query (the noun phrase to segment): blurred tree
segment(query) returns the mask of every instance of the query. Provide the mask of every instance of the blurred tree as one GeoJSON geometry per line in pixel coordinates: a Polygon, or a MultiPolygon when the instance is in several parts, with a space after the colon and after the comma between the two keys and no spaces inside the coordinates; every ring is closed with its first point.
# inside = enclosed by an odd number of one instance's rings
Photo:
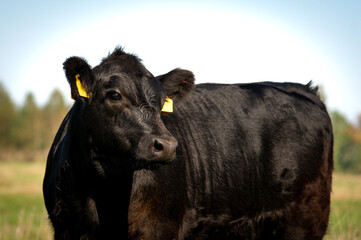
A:
{"type": "Polygon", "coordinates": [[[40,137],[41,139],[40,133],[40,129],[42,125],[40,114],[40,110],[37,105],[35,101],[34,95],[32,93],[28,93],[23,106],[18,114],[16,123],[17,131],[16,136],[17,140],[16,144],[16,148],[24,150],[37,150],[41,142],[40,137]]]}
{"type": "Polygon", "coordinates": [[[349,124],[347,120],[341,113],[335,111],[331,113],[331,117],[333,125],[334,137],[334,149],[335,169],[339,171],[357,172],[361,172],[361,142],[357,141],[358,132],[356,128],[349,124]]]}
{"type": "Polygon", "coordinates": [[[44,108],[44,111],[50,113],[57,113],[62,111],[67,110],[67,106],[66,106],[64,98],[61,92],[57,89],[55,89],[52,93],[49,99],[44,108]]]}
{"type": "Polygon", "coordinates": [[[4,148],[7,148],[13,144],[14,140],[14,131],[15,127],[14,125],[14,121],[16,117],[16,110],[15,105],[4,87],[0,81],[0,150],[4,148]]]}
{"type": "Polygon", "coordinates": [[[29,160],[39,159],[39,156],[43,157],[42,154],[46,154],[59,127],[69,108],[66,104],[62,93],[58,90],[54,90],[46,104],[42,108],[38,106],[32,93],[27,93],[23,106],[17,108],[2,85],[0,83],[0,150],[3,149],[7,151],[0,152],[0,158],[4,156],[9,159],[13,159],[15,156],[9,156],[5,154],[16,154],[16,159],[29,160]]]}
{"type": "Polygon", "coordinates": [[[52,93],[48,101],[44,107],[42,112],[44,125],[45,123],[47,127],[42,129],[42,137],[43,135],[41,147],[46,149],[50,148],[51,143],[62,121],[69,109],[65,102],[64,98],[61,92],[56,88],[52,93]]]}
{"type": "Polygon", "coordinates": [[[352,128],[351,134],[354,140],[359,143],[361,144],[361,114],[359,114],[358,117],[358,121],[357,125],[352,128]]]}

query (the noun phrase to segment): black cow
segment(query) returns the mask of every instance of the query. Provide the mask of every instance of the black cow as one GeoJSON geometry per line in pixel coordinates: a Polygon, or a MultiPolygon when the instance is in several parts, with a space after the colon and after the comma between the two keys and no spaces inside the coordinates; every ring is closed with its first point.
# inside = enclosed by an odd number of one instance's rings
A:
{"type": "Polygon", "coordinates": [[[194,86],[194,77],[190,71],[177,69],[156,78],[145,68],[137,57],[126,53],[119,47],[98,65],[92,69],[83,58],[71,57],[63,65],[75,102],[59,129],[49,153],[43,188],[46,207],[55,232],[55,239],[155,239],[159,240],[176,239],[322,239],[327,229],[330,209],[331,176],[333,167],[333,136],[331,123],[325,107],[317,95],[317,88],[291,83],[260,83],[225,85],[219,84],[205,84],[194,86]],[[166,115],[160,113],[167,97],[174,100],[174,112],[166,115]]]}

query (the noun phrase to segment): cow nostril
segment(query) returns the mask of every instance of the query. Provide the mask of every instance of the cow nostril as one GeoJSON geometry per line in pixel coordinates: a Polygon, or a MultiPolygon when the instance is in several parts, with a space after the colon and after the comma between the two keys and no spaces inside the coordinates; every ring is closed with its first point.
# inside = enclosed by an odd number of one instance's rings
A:
{"type": "Polygon", "coordinates": [[[164,148],[162,143],[161,143],[157,140],[155,140],[154,143],[154,148],[158,151],[163,151],[164,148]]]}

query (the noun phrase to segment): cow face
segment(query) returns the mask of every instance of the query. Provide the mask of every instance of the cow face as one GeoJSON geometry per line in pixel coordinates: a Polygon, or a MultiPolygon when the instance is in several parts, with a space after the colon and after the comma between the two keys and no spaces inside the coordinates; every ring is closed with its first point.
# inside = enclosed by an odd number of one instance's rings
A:
{"type": "Polygon", "coordinates": [[[194,87],[194,77],[191,71],[176,69],[164,75],[155,77],[147,70],[136,56],[124,53],[122,49],[118,48],[97,66],[92,69],[83,58],[75,57],[68,58],[63,65],[71,90],[72,98],[78,101],[82,101],[84,106],[81,119],[87,140],[96,151],[114,156],[127,156],[128,164],[136,168],[143,168],[158,163],[165,163],[174,160],[177,141],[166,128],[161,118],[161,110],[167,96],[179,103],[194,87]]]}

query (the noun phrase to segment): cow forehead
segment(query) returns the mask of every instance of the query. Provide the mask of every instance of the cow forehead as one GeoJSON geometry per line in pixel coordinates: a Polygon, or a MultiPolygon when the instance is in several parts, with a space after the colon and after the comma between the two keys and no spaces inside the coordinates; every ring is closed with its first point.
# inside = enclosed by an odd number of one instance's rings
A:
{"type": "Polygon", "coordinates": [[[114,74],[106,77],[99,80],[100,82],[100,88],[104,90],[114,89],[122,90],[120,91],[128,96],[130,96],[135,95],[138,91],[136,83],[133,78],[132,78],[126,74],[122,74],[116,73],[114,74]]]}
{"type": "Polygon", "coordinates": [[[148,102],[155,98],[165,98],[165,92],[163,86],[140,62],[138,68],[130,65],[122,65],[121,62],[108,62],[98,66],[93,69],[96,85],[95,87],[97,91],[112,89],[118,89],[129,97],[137,100],[141,99],[148,102]]]}
{"type": "Polygon", "coordinates": [[[164,89],[162,85],[145,67],[137,56],[125,53],[120,49],[118,49],[107,57],[103,59],[99,65],[93,68],[93,72],[95,77],[96,85],[95,87],[97,91],[111,88],[123,90],[129,97],[133,97],[136,99],[140,98],[145,100],[157,98],[165,98],[164,89]]]}

